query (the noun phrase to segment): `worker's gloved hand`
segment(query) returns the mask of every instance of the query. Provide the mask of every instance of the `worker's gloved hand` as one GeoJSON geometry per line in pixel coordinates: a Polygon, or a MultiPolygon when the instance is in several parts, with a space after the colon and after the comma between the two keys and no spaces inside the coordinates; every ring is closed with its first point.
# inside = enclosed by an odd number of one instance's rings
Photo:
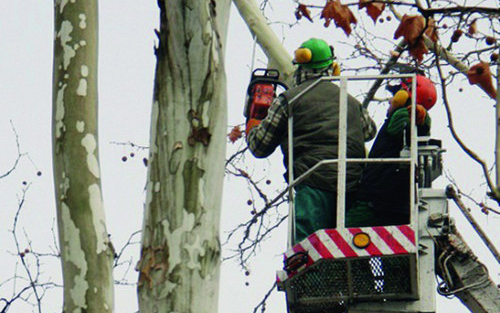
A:
{"type": "MultiPolygon", "coordinates": [[[[417,104],[416,109],[416,123],[417,125],[421,125],[425,123],[427,115],[427,110],[421,105],[417,104]]],[[[407,107],[409,114],[411,114],[411,107],[412,107],[411,105],[407,107]]]]}
{"type": "Polygon", "coordinates": [[[250,118],[247,122],[245,132],[247,136],[251,129],[257,126],[261,123],[261,120],[253,118],[250,118]]]}
{"type": "Polygon", "coordinates": [[[396,136],[402,133],[405,128],[410,124],[410,116],[409,111],[405,108],[400,108],[395,111],[389,118],[389,122],[386,129],[389,134],[396,136]]]}

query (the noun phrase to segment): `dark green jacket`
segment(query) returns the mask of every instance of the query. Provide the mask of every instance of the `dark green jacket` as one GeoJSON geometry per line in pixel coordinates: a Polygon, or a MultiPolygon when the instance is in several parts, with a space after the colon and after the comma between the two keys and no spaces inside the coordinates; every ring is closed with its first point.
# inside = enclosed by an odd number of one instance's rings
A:
{"type": "MultiPolygon", "coordinates": [[[[340,90],[338,86],[328,81],[324,81],[290,105],[293,116],[294,178],[298,177],[318,162],[325,159],[336,159],[338,155],[338,134],[339,100],[340,90]]],[[[361,123],[362,105],[354,98],[348,95],[347,146],[347,157],[356,158],[365,158],[364,137],[361,123]]],[[[337,185],[337,165],[329,165],[320,168],[305,180],[304,184],[327,191],[336,191],[337,185]]],[[[347,171],[346,191],[351,191],[356,188],[362,172],[362,164],[348,164],[347,171]]],[[[294,88],[288,90],[281,95],[289,102],[295,96],[316,80],[310,80],[294,88]]],[[[288,164],[288,139],[285,135],[280,144],[284,157],[285,168],[288,164]]],[[[285,173],[285,179],[289,178],[285,173]]]]}

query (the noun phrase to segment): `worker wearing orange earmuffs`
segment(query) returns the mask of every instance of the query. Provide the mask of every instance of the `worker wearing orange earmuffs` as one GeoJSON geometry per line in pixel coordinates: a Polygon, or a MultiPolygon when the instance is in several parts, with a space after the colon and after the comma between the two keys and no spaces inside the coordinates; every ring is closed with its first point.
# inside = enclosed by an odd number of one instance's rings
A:
{"type": "MultiPolygon", "coordinates": [[[[302,43],[295,53],[294,64],[298,65],[295,75],[296,85],[275,98],[263,120],[249,119],[246,129],[248,148],[255,157],[262,158],[269,156],[279,145],[284,156],[284,166],[288,168],[288,118],[289,112],[293,113],[293,171],[295,179],[322,160],[337,158],[339,134],[338,130],[340,87],[328,81],[322,81],[289,105],[289,101],[305,90],[309,86],[323,76],[340,76],[340,67],[335,61],[333,50],[323,39],[312,38],[302,43]]],[[[336,227],[337,177],[336,165],[328,164],[313,172],[294,188],[295,192],[295,226],[293,244],[299,242],[317,230],[336,227]]],[[[361,158],[365,156],[364,141],[370,140],[376,136],[376,125],[359,101],[349,95],[347,102],[347,158],[361,158]]],[[[346,170],[346,202],[351,205],[363,168],[361,164],[349,163],[346,170]]]]}
{"type": "MultiPolygon", "coordinates": [[[[373,163],[367,165],[363,172],[355,204],[347,210],[346,221],[346,227],[383,226],[408,224],[410,215],[409,208],[410,193],[409,178],[409,166],[401,164],[387,164],[373,163]]],[[[411,79],[402,81],[399,85],[387,87],[393,94],[387,113],[387,117],[377,136],[369,154],[369,158],[399,158],[405,142],[409,143],[410,129],[411,96],[413,91],[411,89],[411,79]]],[[[417,75],[416,102],[416,118],[417,132],[419,136],[426,136],[430,134],[431,120],[427,112],[434,106],[437,98],[436,89],[431,80],[421,75],[417,75]]]]}

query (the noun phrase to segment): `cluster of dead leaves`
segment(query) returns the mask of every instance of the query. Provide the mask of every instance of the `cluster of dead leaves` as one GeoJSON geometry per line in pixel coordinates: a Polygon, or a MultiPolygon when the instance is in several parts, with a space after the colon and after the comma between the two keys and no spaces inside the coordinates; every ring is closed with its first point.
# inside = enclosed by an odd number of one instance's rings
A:
{"type": "Polygon", "coordinates": [[[475,85],[473,84],[478,84],[492,99],[496,99],[497,92],[492,82],[492,77],[490,69],[489,64],[485,62],[481,62],[474,65],[468,70],[466,74],[468,78],[470,84],[475,85]]]}
{"type": "MultiPolygon", "coordinates": [[[[421,63],[425,54],[430,53],[425,43],[424,36],[430,38],[433,42],[437,42],[438,38],[437,30],[435,22],[432,18],[425,18],[420,15],[403,15],[400,24],[394,34],[394,40],[403,37],[408,46],[409,54],[421,63]]],[[[325,20],[324,26],[328,27],[333,19],[336,26],[342,28],[348,37],[351,32],[351,24],[357,24],[357,20],[352,12],[347,5],[343,5],[339,0],[327,0],[327,4],[323,7],[320,18],[325,20]]],[[[478,84],[491,98],[496,98],[496,91],[493,85],[491,74],[488,63],[482,62],[471,67],[467,74],[470,84],[478,84]]],[[[373,0],[359,0],[358,7],[360,9],[366,8],[367,13],[375,23],[385,8],[385,3],[379,2],[373,2],[373,0]]],[[[306,5],[300,3],[295,13],[297,19],[305,17],[312,22],[311,13],[306,5]]],[[[473,36],[478,33],[476,19],[469,24],[468,35],[473,36]]],[[[233,130],[229,136],[232,143],[241,137],[241,131],[233,130]]],[[[454,42],[458,41],[463,32],[457,29],[454,33],[455,38],[454,42]]],[[[486,41],[488,45],[494,44],[495,40],[491,37],[487,37],[486,41]]]]}
{"type": "Polygon", "coordinates": [[[400,24],[394,34],[394,40],[403,37],[409,48],[409,53],[420,63],[423,59],[423,55],[429,52],[424,40],[424,34],[429,37],[432,41],[436,42],[438,38],[434,20],[430,18],[426,19],[420,15],[407,15],[405,14],[401,20],[400,24]]]}
{"type": "MultiPolygon", "coordinates": [[[[336,26],[343,29],[348,37],[352,31],[351,24],[357,24],[357,20],[352,12],[347,5],[343,5],[339,0],[328,0],[321,13],[320,19],[325,19],[324,27],[328,27],[333,19],[336,26]]],[[[365,8],[367,9],[367,13],[376,24],[377,18],[381,15],[385,8],[385,3],[373,2],[373,0],[359,0],[359,9],[365,8]]],[[[307,5],[299,3],[295,13],[295,15],[298,20],[304,17],[312,22],[313,20],[307,5]]]]}

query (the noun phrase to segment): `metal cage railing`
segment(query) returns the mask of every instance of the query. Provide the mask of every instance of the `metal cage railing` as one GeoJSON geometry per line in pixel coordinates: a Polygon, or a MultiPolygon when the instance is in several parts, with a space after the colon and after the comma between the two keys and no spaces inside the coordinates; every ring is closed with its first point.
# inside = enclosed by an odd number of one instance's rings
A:
{"type": "Polygon", "coordinates": [[[337,223],[336,228],[340,229],[344,228],[345,222],[345,193],[346,167],[347,163],[405,163],[410,165],[410,224],[412,228],[417,229],[418,224],[417,214],[415,182],[415,170],[417,162],[417,144],[416,117],[416,93],[412,91],[411,98],[411,116],[410,153],[409,157],[391,158],[347,158],[347,142],[346,138],[347,130],[347,102],[348,94],[347,90],[349,81],[412,78],[412,90],[416,90],[416,74],[396,74],[394,75],[341,76],[331,76],[319,78],[294,97],[288,101],[288,174],[289,214],[288,241],[288,247],[291,247],[294,241],[295,231],[295,227],[294,223],[295,217],[293,188],[322,166],[329,164],[337,164],[338,168],[337,185],[337,223]],[[340,81],[339,114],[338,159],[328,159],[320,161],[300,176],[294,179],[293,163],[294,159],[293,150],[293,103],[307,93],[314,89],[317,85],[324,81],[340,81]]]}

